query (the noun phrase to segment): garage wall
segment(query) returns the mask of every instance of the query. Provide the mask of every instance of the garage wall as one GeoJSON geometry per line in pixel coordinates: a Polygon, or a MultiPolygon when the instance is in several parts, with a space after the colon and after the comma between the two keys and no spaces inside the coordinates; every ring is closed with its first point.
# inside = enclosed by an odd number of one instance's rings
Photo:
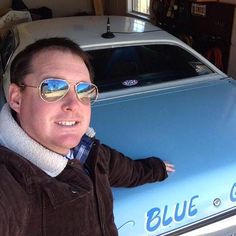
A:
{"type": "MultiPolygon", "coordinates": [[[[44,6],[45,6],[51,9],[54,17],[65,16],[67,16],[75,14],[81,12],[85,12],[89,13],[93,12],[93,9],[92,0],[81,0],[83,1],[75,0],[36,0],[38,1],[32,0],[23,0],[23,1],[28,8],[38,8],[44,6]]],[[[11,0],[0,0],[0,8],[7,8],[11,7],[11,0]]]]}
{"type": "MultiPolygon", "coordinates": [[[[28,8],[36,8],[40,7],[45,6],[51,9],[52,9],[54,18],[55,17],[72,15],[79,12],[84,12],[93,13],[94,11],[93,4],[93,0],[81,0],[83,1],[75,0],[36,0],[38,1],[32,0],[22,0],[28,8]]],[[[126,15],[126,10],[127,6],[126,0],[102,0],[103,4],[104,12],[104,14],[113,15],[126,15]]],[[[11,6],[12,0],[0,0],[0,9],[3,8],[10,8],[11,6]]]]}
{"type": "Polygon", "coordinates": [[[110,15],[126,15],[126,13],[127,5],[126,0],[105,0],[105,13],[109,14],[110,15]]]}

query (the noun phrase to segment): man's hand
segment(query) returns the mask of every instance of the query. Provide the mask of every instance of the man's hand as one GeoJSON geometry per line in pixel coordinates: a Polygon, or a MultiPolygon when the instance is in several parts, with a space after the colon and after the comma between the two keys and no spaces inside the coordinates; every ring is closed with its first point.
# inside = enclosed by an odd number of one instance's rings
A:
{"type": "Polygon", "coordinates": [[[165,161],[164,160],[165,167],[166,165],[166,170],[168,174],[174,172],[175,172],[175,166],[174,165],[169,163],[165,161]]]}

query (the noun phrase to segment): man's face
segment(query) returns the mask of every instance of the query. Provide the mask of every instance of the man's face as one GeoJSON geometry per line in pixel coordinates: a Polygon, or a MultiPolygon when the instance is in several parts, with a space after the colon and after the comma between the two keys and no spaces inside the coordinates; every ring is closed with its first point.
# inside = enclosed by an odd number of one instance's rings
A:
{"type": "Polygon", "coordinates": [[[32,138],[47,148],[55,152],[62,154],[67,154],[70,148],[75,147],[79,142],[81,138],[86,131],[89,125],[91,113],[91,109],[90,105],[85,105],[77,99],[74,89],[75,84],[81,81],[90,82],[90,78],[88,70],[86,66],[80,57],[69,52],[54,50],[52,49],[47,51],[43,51],[34,56],[32,63],[33,72],[25,77],[24,82],[27,85],[39,86],[40,82],[46,78],[53,77],[60,78],[69,81],[71,85],[70,89],[66,96],[57,102],[47,103],[40,98],[38,89],[27,87],[21,93],[20,88],[13,84],[10,86],[9,93],[9,101],[10,105],[17,113],[18,120],[23,130],[32,138]]]}

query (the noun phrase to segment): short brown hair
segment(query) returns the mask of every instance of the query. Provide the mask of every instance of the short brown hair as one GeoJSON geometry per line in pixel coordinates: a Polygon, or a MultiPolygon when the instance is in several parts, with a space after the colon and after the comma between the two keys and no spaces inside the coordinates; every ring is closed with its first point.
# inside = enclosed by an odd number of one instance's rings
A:
{"type": "Polygon", "coordinates": [[[19,84],[24,80],[25,76],[31,73],[32,68],[31,64],[34,56],[35,55],[40,52],[49,49],[54,49],[62,51],[67,51],[71,52],[71,53],[79,56],[84,62],[89,72],[91,81],[92,81],[94,76],[92,67],[90,63],[89,56],[86,52],[81,49],[80,46],[71,40],[67,38],[63,38],[56,37],[52,38],[47,38],[38,40],[35,42],[29,45],[16,56],[13,60],[11,64],[10,73],[11,83],[19,84]]]}

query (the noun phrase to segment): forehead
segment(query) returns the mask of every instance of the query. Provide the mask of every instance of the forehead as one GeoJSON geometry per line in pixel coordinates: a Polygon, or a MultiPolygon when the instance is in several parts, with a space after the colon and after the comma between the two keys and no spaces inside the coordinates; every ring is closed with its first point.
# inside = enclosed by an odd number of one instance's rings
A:
{"type": "Polygon", "coordinates": [[[86,65],[82,58],[78,54],[74,53],[69,50],[54,49],[48,48],[49,49],[44,49],[38,52],[32,57],[31,64],[33,71],[44,69],[62,69],[62,70],[67,68],[82,69],[87,69],[86,65]]]}
{"type": "Polygon", "coordinates": [[[82,62],[83,60],[81,56],[77,53],[74,52],[69,49],[65,48],[60,48],[48,47],[50,48],[45,48],[40,50],[33,55],[31,61],[31,63],[35,63],[34,62],[41,59],[42,58],[47,57],[49,59],[55,58],[61,55],[63,55],[64,56],[59,59],[62,61],[63,61],[65,56],[69,56],[75,58],[80,61],[82,62]]]}
{"type": "Polygon", "coordinates": [[[57,77],[62,79],[73,80],[78,80],[90,81],[90,75],[87,67],[85,63],[81,57],[77,54],[73,53],[69,50],[62,50],[50,49],[48,50],[43,50],[34,55],[31,61],[31,74],[36,74],[37,80],[42,80],[48,77],[57,77]]]}

